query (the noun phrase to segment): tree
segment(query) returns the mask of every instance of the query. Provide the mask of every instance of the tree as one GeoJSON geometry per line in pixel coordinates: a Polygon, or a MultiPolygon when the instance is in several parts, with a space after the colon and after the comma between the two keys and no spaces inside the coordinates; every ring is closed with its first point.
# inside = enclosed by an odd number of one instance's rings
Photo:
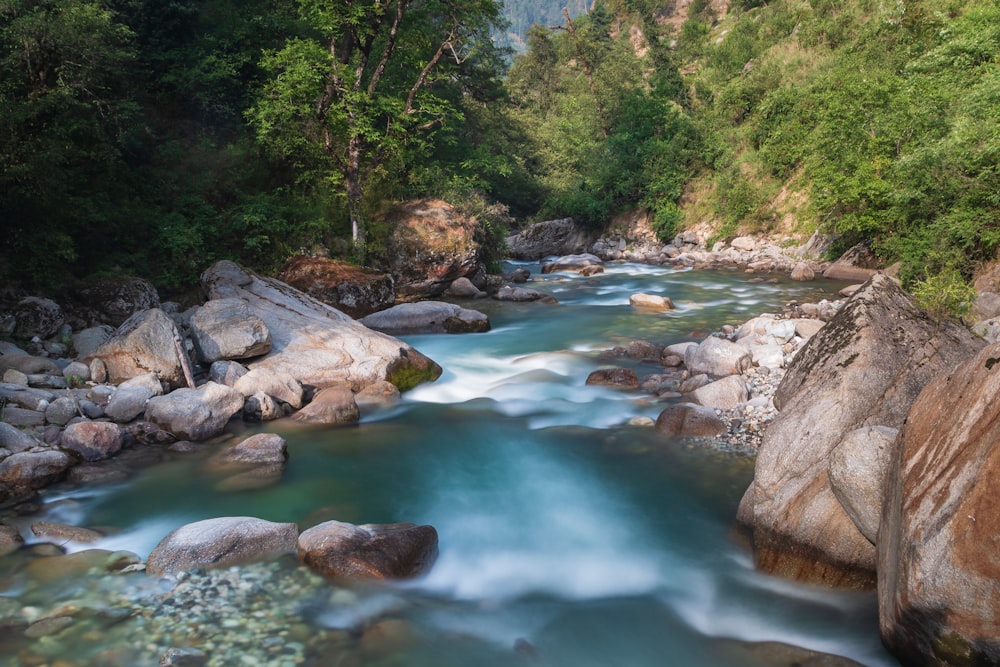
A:
{"type": "Polygon", "coordinates": [[[500,7],[494,0],[364,0],[355,2],[319,0],[299,0],[300,16],[310,34],[289,40],[282,50],[266,53],[262,65],[271,76],[248,115],[261,141],[337,183],[346,199],[355,251],[360,262],[365,258],[366,229],[364,208],[366,184],[374,172],[409,145],[428,140],[430,133],[461,114],[446,90],[460,85],[493,48],[489,33],[501,23],[500,7]]]}

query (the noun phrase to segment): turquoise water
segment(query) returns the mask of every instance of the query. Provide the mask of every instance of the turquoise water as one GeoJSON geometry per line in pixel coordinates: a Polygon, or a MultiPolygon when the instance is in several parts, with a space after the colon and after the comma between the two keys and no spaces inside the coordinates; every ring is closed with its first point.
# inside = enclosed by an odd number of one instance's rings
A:
{"type": "MultiPolygon", "coordinates": [[[[748,553],[730,537],[737,504],[752,476],[752,460],[662,438],[651,429],[626,425],[632,417],[656,417],[663,406],[638,395],[584,385],[588,372],[603,365],[597,352],[638,338],[667,344],[692,339],[763,312],[776,312],[784,302],[819,300],[840,286],[820,283],[756,282],[743,273],[688,271],[624,264],[589,279],[567,274],[537,277],[531,286],[555,295],[560,305],[472,302],[490,314],[494,329],[486,334],[408,337],[407,341],[445,367],[440,381],[411,391],[400,405],[366,415],[358,427],[318,430],[270,424],[288,440],[289,460],[280,484],[251,492],[225,493],[213,490],[218,478],[201,470],[197,460],[183,457],[146,469],[125,483],[62,492],[74,500],[71,520],[116,531],[97,546],[147,554],[166,533],[183,523],[216,516],[243,515],[305,523],[331,518],[358,523],[408,521],[433,524],[440,534],[440,558],[428,575],[416,581],[360,592],[360,604],[347,608],[328,603],[313,610],[312,622],[321,627],[348,627],[379,614],[384,596],[391,596],[394,617],[406,619],[418,631],[419,640],[376,664],[609,666],[786,664],[751,656],[734,642],[776,641],[843,656],[871,666],[896,665],[879,645],[874,593],[831,592],[754,573],[748,553]],[[628,295],[642,291],[670,296],[679,308],[666,314],[637,313],[628,306],[628,295]]],[[[641,373],[657,369],[634,364],[641,373]]]]}

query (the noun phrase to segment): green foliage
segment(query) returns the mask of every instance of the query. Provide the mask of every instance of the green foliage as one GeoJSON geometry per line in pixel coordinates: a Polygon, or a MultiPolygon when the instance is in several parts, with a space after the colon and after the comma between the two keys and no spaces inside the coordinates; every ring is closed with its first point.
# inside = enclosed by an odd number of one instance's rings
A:
{"type": "Polygon", "coordinates": [[[913,287],[913,292],[919,306],[924,309],[934,318],[938,320],[949,318],[959,319],[971,312],[972,305],[976,297],[976,290],[955,269],[948,269],[937,274],[916,282],[913,287]]]}

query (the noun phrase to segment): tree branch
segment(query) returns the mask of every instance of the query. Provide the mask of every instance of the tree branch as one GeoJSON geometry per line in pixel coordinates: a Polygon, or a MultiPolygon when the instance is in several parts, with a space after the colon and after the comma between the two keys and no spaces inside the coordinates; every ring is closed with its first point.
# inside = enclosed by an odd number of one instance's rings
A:
{"type": "Polygon", "coordinates": [[[396,15],[389,33],[387,41],[382,53],[380,60],[373,73],[367,89],[369,95],[373,94],[384,72],[390,57],[394,50],[399,27],[408,8],[411,0],[397,0],[396,15]]]}
{"type": "Polygon", "coordinates": [[[416,95],[425,82],[426,78],[439,61],[446,49],[450,47],[458,28],[458,23],[455,21],[448,35],[441,44],[432,58],[422,70],[410,90],[403,110],[402,115],[408,115],[414,112],[413,105],[416,95]]]}

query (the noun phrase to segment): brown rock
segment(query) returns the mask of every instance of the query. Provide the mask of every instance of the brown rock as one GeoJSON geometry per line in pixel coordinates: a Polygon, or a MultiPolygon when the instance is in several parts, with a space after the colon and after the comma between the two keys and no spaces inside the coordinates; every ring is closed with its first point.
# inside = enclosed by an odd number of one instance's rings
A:
{"type": "Polygon", "coordinates": [[[828,279],[858,282],[865,282],[876,272],[881,264],[868,244],[858,244],[847,251],[824,271],[823,277],[828,279]]]}
{"type": "Polygon", "coordinates": [[[630,305],[636,308],[654,311],[666,311],[673,310],[675,306],[670,298],[662,296],[643,293],[638,293],[630,296],[630,305]]]}
{"type": "Polygon", "coordinates": [[[340,425],[352,424],[358,422],[360,418],[360,411],[350,388],[341,386],[321,389],[314,397],[312,402],[295,414],[293,418],[297,421],[309,424],[340,425]]]}
{"type": "Polygon", "coordinates": [[[658,417],[655,424],[656,430],[669,437],[713,437],[727,431],[726,423],[718,417],[713,409],[690,403],[680,403],[671,405],[664,409],[658,417]]]}
{"type": "Polygon", "coordinates": [[[419,526],[411,523],[354,525],[330,520],[305,531],[299,536],[298,545],[299,557],[306,565],[325,576],[341,579],[395,579],[415,577],[427,571],[433,564],[438,552],[438,532],[430,525],[419,526]]]}
{"type": "Polygon", "coordinates": [[[0,502],[28,498],[37,490],[62,478],[71,464],[70,457],[64,452],[53,450],[29,451],[14,454],[0,461],[0,502]]]}
{"type": "Polygon", "coordinates": [[[210,460],[209,465],[214,468],[240,466],[283,464],[287,458],[287,447],[286,442],[280,435],[268,433],[259,433],[249,437],[219,453],[210,460]]]}
{"type": "Polygon", "coordinates": [[[113,456],[121,450],[124,443],[123,431],[117,424],[110,422],[94,422],[89,421],[75,423],[68,426],[63,433],[61,441],[61,448],[75,453],[85,460],[90,462],[102,460],[113,456]]]}
{"type": "Polygon", "coordinates": [[[754,481],[742,500],[739,519],[751,529],[755,564],[765,572],[831,585],[867,587],[874,583],[875,546],[861,533],[834,494],[829,479],[830,455],[848,433],[871,424],[899,428],[917,394],[935,375],[953,368],[983,346],[966,328],[930,320],[890,278],[876,274],[796,356],[775,393],[774,402],[780,413],[767,428],[756,462],[754,481]]]}
{"type": "Polygon", "coordinates": [[[24,543],[23,538],[18,530],[12,526],[0,524],[0,557],[6,556],[18,550],[24,543]]]}
{"type": "Polygon", "coordinates": [[[298,533],[297,525],[290,523],[276,523],[252,517],[221,517],[184,525],[168,534],[149,555],[146,572],[155,575],[178,572],[201,567],[221,567],[264,559],[280,554],[295,552],[298,533]]]}
{"type": "Polygon", "coordinates": [[[614,368],[612,369],[602,369],[596,370],[590,373],[586,380],[586,385],[594,385],[614,387],[620,389],[636,389],[640,386],[637,374],[632,369],[626,368],[614,368]]]}
{"type": "Polygon", "coordinates": [[[1000,437],[1000,345],[992,345],[948,375],[940,375],[924,389],[914,403],[897,442],[899,448],[890,469],[878,545],[880,629],[884,642],[905,665],[1000,665],[1000,448],[996,447],[1000,437]]]}
{"type": "Polygon", "coordinates": [[[541,266],[541,273],[546,274],[557,272],[563,272],[572,271],[581,272],[589,267],[599,267],[603,271],[604,262],[598,257],[589,253],[583,253],[579,254],[563,256],[546,263],[541,266]]]}
{"type": "Polygon", "coordinates": [[[45,521],[37,521],[31,524],[31,530],[35,536],[53,541],[62,542],[69,541],[83,543],[93,543],[104,537],[100,532],[81,527],[68,525],[45,521]]]}
{"type": "Polygon", "coordinates": [[[307,294],[355,318],[359,318],[393,305],[395,298],[394,280],[390,274],[377,272],[336,260],[318,257],[297,256],[290,259],[278,275],[278,279],[307,294]]]}

